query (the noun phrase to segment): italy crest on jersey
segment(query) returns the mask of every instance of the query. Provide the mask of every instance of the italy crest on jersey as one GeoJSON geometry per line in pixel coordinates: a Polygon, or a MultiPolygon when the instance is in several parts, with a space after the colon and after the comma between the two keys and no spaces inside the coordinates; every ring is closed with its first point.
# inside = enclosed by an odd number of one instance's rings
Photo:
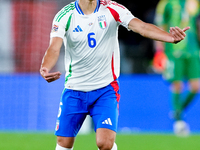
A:
{"type": "Polygon", "coordinates": [[[98,17],[98,21],[101,28],[104,29],[107,27],[107,24],[105,15],[102,15],[98,17]]]}

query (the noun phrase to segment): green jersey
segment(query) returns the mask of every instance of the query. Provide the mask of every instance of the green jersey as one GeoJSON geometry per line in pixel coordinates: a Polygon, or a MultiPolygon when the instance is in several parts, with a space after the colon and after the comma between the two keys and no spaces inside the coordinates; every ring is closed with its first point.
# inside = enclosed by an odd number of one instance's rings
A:
{"type": "Polygon", "coordinates": [[[174,27],[177,26],[183,29],[185,27],[190,25],[190,29],[186,32],[187,35],[183,41],[177,44],[165,43],[165,51],[168,57],[172,56],[177,58],[184,57],[189,57],[198,56],[199,54],[199,50],[200,50],[197,32],[197,25],[196,23],[197,17],[199,13],[199,9],[200,9],[198,0],[161,0],[158,5],[157,9],[157,13],[156,22],[158,26],[161,26],[165,28],[165,30],[169,31],[170,27],[174,27]]]}

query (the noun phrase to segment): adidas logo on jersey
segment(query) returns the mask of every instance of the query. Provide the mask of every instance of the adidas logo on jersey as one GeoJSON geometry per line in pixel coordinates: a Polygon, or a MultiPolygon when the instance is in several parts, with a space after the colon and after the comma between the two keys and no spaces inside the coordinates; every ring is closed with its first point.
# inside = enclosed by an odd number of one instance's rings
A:
{"type": "Polygon", "coordinates": [[[79,25],[72,31],[75,32],[82,32],[83,31],[79,25]]]}
{"type": "Polygon", "coordinates": [[[105,120],[101,123],[104,124],[112,125],[111,119],[109,118],[105,120]]]}

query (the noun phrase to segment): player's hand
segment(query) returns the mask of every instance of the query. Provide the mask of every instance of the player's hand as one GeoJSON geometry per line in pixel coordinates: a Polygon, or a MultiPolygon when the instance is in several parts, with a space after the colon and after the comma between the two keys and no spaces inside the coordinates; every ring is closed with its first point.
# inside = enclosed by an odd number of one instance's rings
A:
{"type": "Polygon", "coordinates": [[[183,40],[184,40],[185,36],[186,36],[185,31],[189,30],[190,28],[191,27],[186,27],[183,29],[178,28],[180,27],[170,27],[170,32],[173,38],[174,38],[174,42],[173,43],[177,44],[178,43],[183,40]]]}
{"type": "Polygon", "coordinates": [[[52,82],[60,78],[61,74],[62,73],[58,72],[49,73],[48,69],[44,67],[43,66],[40,70],[40,73],[44,79],[48,82],[52,82]]]}

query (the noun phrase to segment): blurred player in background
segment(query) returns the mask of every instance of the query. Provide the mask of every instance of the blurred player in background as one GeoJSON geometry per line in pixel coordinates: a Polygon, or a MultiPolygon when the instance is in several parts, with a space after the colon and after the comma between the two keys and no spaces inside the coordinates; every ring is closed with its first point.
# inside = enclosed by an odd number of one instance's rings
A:
{"type": "Polygon", "coordinates": [[[200,44],[198,38],[198,17],[200,8],[198,0],[161,0],[157,7],[157,16],[156,21],[157,25],[166,30],[170,30],[170,26],[180,26],[178,27],[190,26],[191,28],[187,33],[187,37],[181,43],[175,44],[157,42],[157,51],[164,51],[167,57],[165,69],[163,73],[164,78],[171,83],[172,101],[173,109],[174,109],[173,116],[174,121],[175,119],[174,126],[174,131],[176,134],[181,136],[188,135],[190,131],[189,126],[184,120],[183,115],[184,112],[192,102],[194,100],[195,96],[198,92],[200,87],[199,79],[200,75],[200,63],[199,56],[200,44]],[[184,87],[184,82],[187,81],[189,85],[189,88],[184,87]],[[184,95],[184,90],[188,90],[186,95],[184,95]]]}
{"type": "Polygon", "coordinates": [[[152,24],[145,23],[132,15],[130,11],[118,3],[106,0],[80,0],[71,3],[63,8],[54,18],[51,36],[50,44],[44,56],[41,67],[40,72],[44,79],[49,82],[55,81],[60,78],[61,72],[56,72],[50,73],[50,71],[55,65],[58,59],[63,41],[65,46],[65,65],[66,69],[65,84],[65,88],[62,94],[56,127],[57,143],[56,150],[72,150],[75,138],[86,116],[89,115],[92,117],[96,134],[96,141],[97,145],[100,150],[117,150],[117,145],[115,144],[115,140],[117,128],[118,116],[119,89],[118,80],[120,67],[118,37],[118,26],[121,25],[132,31],[140,34],[145,37],[165,42],[176,43],[184,39],[185,35],[185,31],[189,29],[189,27],[182,29],[174,26],[169,33],[164,31],[152,24]]]}

